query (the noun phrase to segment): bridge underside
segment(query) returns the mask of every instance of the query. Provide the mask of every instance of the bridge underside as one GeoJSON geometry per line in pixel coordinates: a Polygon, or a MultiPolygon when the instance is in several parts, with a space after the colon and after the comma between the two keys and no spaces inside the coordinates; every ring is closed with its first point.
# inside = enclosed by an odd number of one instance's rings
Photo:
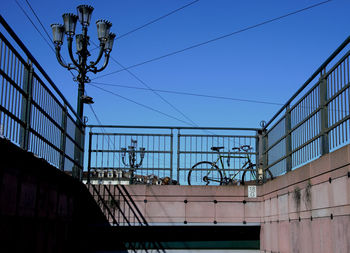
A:
{"type": "Polygon", "coordinates": [[[137,226],[127,226],[123,227],[107,227],[98,229],[99,233],[96,235],[95,240],[104,242],[103,249],[108,250],[115,249],[115,239],[117,238],[126,244],[140,244],[144,243],[148,245],[148,248],[155,248],[152,243],[155,239],[161,244],[163,248],[168,249],[259,249],[260,245],[259,236],[260,238],[260,226],[183,226],[145,226],[141,227],[137,226]]]}

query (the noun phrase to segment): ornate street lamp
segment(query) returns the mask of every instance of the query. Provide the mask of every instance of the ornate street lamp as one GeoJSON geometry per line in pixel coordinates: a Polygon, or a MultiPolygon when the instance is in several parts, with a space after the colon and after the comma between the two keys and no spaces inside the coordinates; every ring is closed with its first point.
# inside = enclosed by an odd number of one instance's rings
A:
{"type": "Polygon", "coordinates": [[[130,178],[130,182],[132,185],[133,181],[134,173],[136,169],[141,167],[145,156],[145,148],[143,147],[140,148],[138,152],[137,149],[137,140],[135,140],[131,139],[131,146],[128,146],[128,149],[124,148],[121,148],[122,163],[127,167],[131,168],[130,169],[131,174],[130,178]],[[137,157],[136,156],[139,151],[140,155],[140,159],[138,163],[137,161],[137,157]],[[125,161],[126,155],[127,154],[128,154],[129,162],[127,162],[125,161]]]}
{"type": "MultiPolygon", "coordinates": [[[[77,15],[70,13],[63,14],[63,25],[59,24],[52,24],[51,26],[53,34],[53,39],[55,46],[57,59],[60,65],[69,70],[75,70],[78,72],[78,76],[73,80],[79,83],[77,103],[77,113],[80,119],[81,120],[77,120],[79,128],[82,126],[83,114],[83,107],[84,103],[93,103],[92,98],[84,95],[85,83],[91,82],[86,73],[91,72],[95,74],[103,70],[107,67],[115,36],[115,34],[109,32],[112,25],[109,21],[103,20],[96,21],[98,38],[100,42],[100,51],[95,61],[90,61],[88,64],[88,58],[91,54],[88,50],[89,42],[89,37],[87,34],[89,24],[90,26],[91,15],[94,9],[92,6],[86,5],[79,5],[77,8],[77,15]],[[66,35],[69,56],[72,63],[66,64],[62,59],[60,51],[64,40],[64,35],[66,35]],[[74,35],[78,19],[82,28],[81,34],[74,35]],[[73,56],[73,43],[74,37],[75,35],[77,59],[73,56]],[[104,62],[100,68],[96,66],[104,56],[104,62]]],[[[82,143],[80,135],[76,133],[76,143],[82,143]]],[[[82,158],[75,151],[75,160],[81,161],[82,158]]]]}
{"type": "Polygon", "coordinates": [[[77,15],[70,13],[63,14],[63,25],[59,24],[52,24],[51,26],[53,34],[53,39],[55,46],[57,59],[60,65],[69,70],[75,70],[79,73],[75,81],[79,84],[77,108],[77,112],[80,119],[83,119],[83,103],[94,103],[90,97],[84,96],[84,84],[90,82],[90,80],[86,73],[91,72],[95,74],[105,69],[108,64],[110,53],[112,50],[114,40],[116,35],[114,33],[110,33],[110,29],[112,25],[109,21],[103,20],[96,21],[98,38],[100,42],[100,50],[96,60],[92,61],[88,64],[87,61],[90,54],[88,50],[89,42],[89,37],[87,34],[89,24],[90,26],[91,15],[94,8],[88,5],[79,5],[77,8],[77,15]],[[67,36],[68,52],[72,63],[65,64],[62,59],[60,52],[65,34],[67,36]],[[82,33],[75,35],[76,24],[79,19],[82,29],[82,33]],[[73,44],[74,34],[76,42],[76,54],[78,55],[78,59],[75,58],[73,54],[73,44]],[[104,54],[104,63],[100,68],[96,68],[101,59],[104,54]]]}

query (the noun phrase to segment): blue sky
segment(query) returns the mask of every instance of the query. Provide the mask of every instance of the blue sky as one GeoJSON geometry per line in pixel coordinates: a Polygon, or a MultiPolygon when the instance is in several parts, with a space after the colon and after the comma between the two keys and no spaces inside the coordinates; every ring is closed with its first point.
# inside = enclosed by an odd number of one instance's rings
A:
{"type": "MultiPolygon", "coordinates": [[[[306,80],[338,46],[349,34],[349,19],[350,1],[342,0],[334,0],[320,6],[266,25],[172,56],[130,69],[131,72],[153,89],[169,90],[243,99],[257,100],[283,104],[306,80]]],[[[129,66],[259,23],[320,2],[312,0],[283,1],[271,0],[221,0],[217,1],[201,0],[188,7],[153,24],[120,39],[115,42],[112,57],[124,65],[129,66]]],[[[29,1],[51,36],[50,24],[62,21],[61,15],[66,12],[76,12],[75,8],[80,4],[92,4],[94,8],[89,34],[92,40],[97,43],[95,21],[102,18],[110,20],[113,24],[112,31],[120,35],[191,2],[182,0],[173,1],[167,0],[93,1],[44,1],[35,0],[29,1]]],[[[258,127],[261,120],[268,120],[282,107],[277,105],[252,103],[161,93],[159,94],[199,126],[236,127],[258,127]]],[[[41,64],[73,106],[76,107],[77,85],[73,81],[69,72],[58,64],[52,51],[27,19],[13,0],[2,2],[0,8],[1,14],[7,21],[41,64]]],[[[93,97],[95,102],[93,107],[103,124],[130,125],[174,125],[183,126],[194,125],[184,123],[149,110],[100,90],[88,84],[86,90],[88,95],[93,97]]],[[[185,121],[189,121],[150,91],[99,85],[103,88],[185,121]]],[[[142,84],[126,71],[103,77],[98,77],[121,68],[112,60],[106,70],[99,75],[89,74],[90,78],[97,82],[145,88],[142,84]]],[[[87,105],[84,110],[90,124],[98,123],[87,105]]],[[[18,0],[36,24],[40,28],[24,0],[18,0]]],[[[67,43],[61,48],[65,53],[67,43]]],[[[91,61],[97,56],[92,54],[91,61]]]]}

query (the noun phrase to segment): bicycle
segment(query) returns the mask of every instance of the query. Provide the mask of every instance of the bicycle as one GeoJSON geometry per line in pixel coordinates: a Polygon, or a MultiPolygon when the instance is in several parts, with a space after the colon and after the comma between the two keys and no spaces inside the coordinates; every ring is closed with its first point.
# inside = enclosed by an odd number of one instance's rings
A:
{"type": "MultiPolygon", "coordinates": [[[[191,185],[191,176],[193,172],[200,171],[204,171],[205,175],[201,179],[204,184],[208,185],[212,182],[213,184],[220,185],[233,185],[239,182],[239,179],[236,178],[239,173],[243,170],[242,178],[240,182],[243,186],[246,181],[247,172],[250,172],[252,178],[254,178],[258,183],[262,183],[263,179],[263,173],[261,170],[257,171],[256,164],[253,164],[250,158],[250,152],[252,149],[252,147],[248,145],[244,145],[240,147],[235,147],[231,149],[236,153],[239,152],[240,155],[242,150],[244,152],[244,156],[238,155],[240,156],[235,155],[231,156],[230,151],[228,155],[229,156],[221,155],[220,150],[225,148],[223,147],[211,147],[211,150],[216,151],[218,155],[217,159],[213,162],[207,161],[202,161],[195,164],[190,170],[188,174],[188,185],[191,185]],[[246,160],[239,171],[227,177],[224,164],[224,159],[226,159],[228,167],[230,166],[230,158],[245,158],[246,160]],[[220,160],[221,168],[217,165],[220,160]]],[[[269,177],[273,180],[273,176],[269,169],[265,169],[265,173],[268,173],[269,177]]]]}

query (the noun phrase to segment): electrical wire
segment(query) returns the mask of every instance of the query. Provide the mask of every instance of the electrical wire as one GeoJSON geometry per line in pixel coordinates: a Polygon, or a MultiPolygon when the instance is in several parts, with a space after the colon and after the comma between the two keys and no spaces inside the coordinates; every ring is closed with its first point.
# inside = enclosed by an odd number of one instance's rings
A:
{"type": "Polygon", "coordinates": [[[53,45],[53,41],[49,34],[47,30],[44,26],[40,19],[37,15],[36,13],[28,1],[29,0],[25,0],[27,4],[38,21],[44,31],[49,39],[52,43],[53,45]]]}
{"type": "MultiPolygon", "coordinates": [[[[113,93],[113,94],[131,102],[133,102],[141,106],[145,107],[149,109],[157,112],[164,115],[177,120],[185,124],[192,125],[188,123],[187,122],[177,118],[170,115],[157,110],[150,107],[137,102],[130,99],[124,97],[120,95],[116,94],[113,93]]],[[[21,6],[18,2],[19,1],[15,0],[17,4],[23,12],[25,15],[30,21],[37,31],[46,42],[53,51],[55,52],[51,45],[50,44],[46,39],[44,36],[34,23],[26,12],[21,6]]],[[[46,30],[37,14],[36,14],[34,9],[30,6],[30,4],[26,1],[30,8],[33,13],[43,29],[44,30],[46,30]]],[[[148,85],[135,75],[131,72],[130,71],[128,72],[132,75],[145,85],[150,89],[151,89],[148,85]]],[[[100,124],[101,122],[98,118],[92,107],[90,107],[95,117],[98,121],[100,124]]],[[[51,40],[47,31],[46,32],[46,34],[49,38],[51,40]]],[[[101,131],[105,131],[104,129],[101,131]]],[[[118,64],[120,64],[119,61],[118,64]]]]}
{"type": "Polygon", "coordinates": [[[327,0],[304,8],[291,12],[275,18],[269,19],[260,23],[229,33],[200,43],[195,44],[191,46],[160,56],[153,58],[149,60],[126,67],[103,75],[101,75],[91,80],[94,80],[117,73],[149,63],[168,57],[187,51],[207,44],[226,38],[246,31],[262,26],[287,17],[293,15],[297,14],[304,11],[314,8],[327,3],[334,0],[327,0]]]}
{"type": "MultiPolygon", "coordinates": [[[[24,14],[34,27],[40,35],[43,38],[50,48],[54,53],[56,56],[56,52],[55,50],[52,46],[53,42],[52,38],[50,36],[35,11],[27,0],[25,0],[27,4],[36,18],[39,23],[46,34],[51,43],[50,44],[38,28],[34,23],[27,13],[21,6],[17,0],[15,0],[17,4],[24,14]]],[[[74,78],[76,77],[70,69],[69,71],[73,77],[74,78]]],[[[63,63],[66,64],[66,62],[64,58],[62,58],[63,63]]]]}
{"type": "MultiPolygon", "coordinates": [[[[153,91],[151,87],[149,86],[142,80],[133,73],[130,71],[127,72],[131,75],[145,86],[150,90],[151,90],[157,95],[165,102],[178,112],[193,124],[193,125],[198,126],[198,125],[183,113],[174,106],[160,95],[157,92],[153,91]]],[[[35,11],[27,0],[25,0],[31,10],[38,21],[41,25],[42,28],[51,41],[52,41],[47,31],[43,25],[40,19],[36,13],[35,11]]],[[[46,42],[46,40],[42,34],[37,28],[33,22],[31,20],[31,22],[35,27],[37,30],[45,40],[46,42]]],[[[116,63],[122,67],[124,67],[124,66],[112,57],[111,57],[116,63]]],[[[200,0],[198,0],[189,4],[184,7],[182,7],[182,9],[198,1],[200,0]]],[[[29,19],[29,17],[23,9],[21,8],[22,10],[26,15],[29,19]]],[[[19,6],[20,6],[18,2],[16,1],[19,6]]],[[[96,45],[94,42],[92,43],[96,45]]],[[[165,114],[169,116],[171,115],[165,114]]],[[[174,117],[174,119],[178,119],[176,118],[174,117]]],[[[96,114],[95,117],[97,116],[96,114]]]]}
{"type": "Polygon", "coordinates": [[[121,98],[125,100],[133,103],[145,108],[154,112],[156,112],[169,118],[174,119],[187,125],[193,126],[191,124],[186,121],[180,119],[169,114],[163,112],[159,110],[153,108],[144,104],[137,102],[131,99],[125,97],[114,92],[107,90],[96,85],[90,83],[90,85],[94,87],[107,93],[109,93],[117,97],[121,98]]]}
{"type": "Polygon", "coordinates": [[[119,36],[114,39],[117,40],[131,34],[132,33],[137,31],[156,22],[169,16],[185,8],[190,6],[199,1],[200,0],[195,0],[183,6],[168,13],[147,23],[136,28],[119,36]]]}
{"type": "MultiPolygon", "coordinates": [[[[132,72],[129,70],[126,71],[137,80],[149,90],[151,91],[157,96],[164,102],[167,104],[176,111],[181,114],[184,118],[190,122],[191,122],[191,125],[199,127],[197,126],[199,125],[195,123],[192,119],[187,116],[180,110],[171,103],[148,85],[141,79],[132,72]]],[[[124,66],[112,57],[112,60],[122,67],[124,66]]]]}
{"type": "MultiPolygon", "coordinates": [[[[153,91],[172,94],[183,95],[201,97],[216,99],[230,100],[235,101],[242,102],[257,103],[262,104],[277,105],[279,106],[284,104],[281,103],[270,102],[258,100],[244,99],[234,98],[230,97],[218,96],[202,94],[193,93],[178,91],[161,90],[157,89],[153,89],[153,91]]],[[[150,89],[139,87],[122,85],[97,82],[91,82],[91,83],[99,85],[103,85],[108,86],[125,88],[129,89],[148,90],[150,89]]]]}
{"type": "Polygon", "coordinates": [[[53,52],[55,53],[54,47],[53,49],[51,42],[50,44],[41,32],[37,27],[29,16],[23,8],[19,3],[17,0],[15,0],[15,1],[18,6],[22,11],[27,18],[29,20],[36,30],[44,40],[53,52]]]}
{"type": "MultiPolygon", "coordinates": [[[[184,118],[188,120],[189,123],[190,121],[192,126],[200,127],[194,121],[187,116],[181,111],[167,100],[162,96],[154,90],[144,81],[135,74],[129,70],[126,70],[130,75],[149,90],[151,91],[163,101],[176,111],[181,114],[184,118]]],[[[110,54],[110,59],[111,59],[116,63],[123,68],[124,66],[118,61],[113,57],[110,54]]],[[[95,46],[97,44],[93,42],[92,42],[95,46]]]]}
{"type": "MultiPolygon", "coordinates": [[[[195,0],[185,5],[170,12],[155,19],[150,21],[145,24],[131,30],[121,35],[116,37],[115,40],[117,40],[127,36],[150,25],[173,14],[190,6],[197,2],[199,2],[199,0],[195,0]]],[[[92,51],[100,47],[98,47],[98,46],[94,48],[93,47],[92,51]]]]}

